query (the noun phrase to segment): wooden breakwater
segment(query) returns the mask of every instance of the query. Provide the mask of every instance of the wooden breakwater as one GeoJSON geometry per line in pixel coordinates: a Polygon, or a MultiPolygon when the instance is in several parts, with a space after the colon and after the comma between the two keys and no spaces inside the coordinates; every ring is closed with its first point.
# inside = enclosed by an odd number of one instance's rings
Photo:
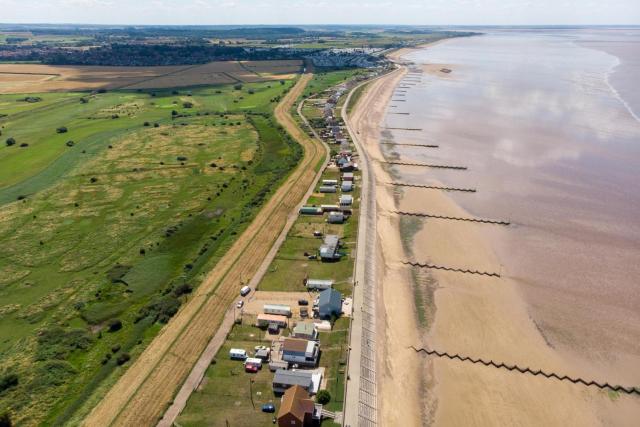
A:
{"type": "Polygon", "coordinates": [[[396,182],[387,182],[386,184],[395,186],[406,187],[420,188],[447,191],[467,192],[474,193],[478,190],[471,188],[463,188],[442,186],[426,185],[415,184],[396,182]]]}
{"type": "Polygon", "coordinates": [[[421,268],[434,269],[460,273],[467,274],[481,275],[500,278],[501,277],[499,273],[459,268],[437,265],[438,264],[422,263],[406,261],[403,261],[402,264],[421,268]]]}
{"type": "Polygon", "coordinates": [[[418,163],[401,162],[391,161],[383,161],[382,163],[390,164],[393,165],[408,166],[423,167],[441,169],[466,170],[469,169],[465,166],[445,165],[436,164],[418,163]]]}
{"type": "Polygon", "coordinates": [[[472,222],[488,224],[502,225],[506,226],[510,225],[510,221],[477,218],[461,217],[455,217],[440,215],[425,213],[418,213],[399,211],[392,211],[392,213],[405,216],[412,216],[430,218],[447,220],[472,222]]]}
{"type": "Polygon", "coordinates": [[[452,354],[435,350],[429,350],[425,348],[417,348],[412,346],[408,347],[416,352],[432,356],[476,364],[480,364],[489,367],[511,371],[534,376],[539,376],[560,381],[567,381],[579,385],[583,385],[589,387],[593,386],[603,390],[608,390],[631,395],[634,394],[640,396],[640,387],[627,387],[619,385],[612,385],[607,382],[603,383],[597,382],[593,380],[588,380],[578,377],[572,377],[551,372],[547,372],[540,369],[535,370],[528,367],[521,367],[515,364],[511,365],[501,362],[495,362],[492,360],[487,361],[481,358],[474,358],[467,356],[463,356],[457,353],[452,354]]]}

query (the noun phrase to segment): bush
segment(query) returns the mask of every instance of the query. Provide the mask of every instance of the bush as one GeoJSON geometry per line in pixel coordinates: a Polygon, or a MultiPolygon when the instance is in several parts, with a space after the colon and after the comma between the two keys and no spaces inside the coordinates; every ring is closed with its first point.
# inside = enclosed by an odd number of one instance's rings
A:
{"type": "Polygon", "coordinates": [[[17,386],[19,382],[19,377],[15,374],[7,374],[0,378],[0,393],[4,392],[4,391],[13,387],[17,386]]]}
{"type": "Polygon", "coordinates": [[[242,84],[238,83],[233,86],[235,90],[241,90],[243,86],[242,84]]]}
{"type": "Polygon", "coordinates": [[[11,137],[6,140],[6,145],[8,146],[12,146],[16,144],[15,138],[11,137]]]}
{"type": "Polygon", "coordinates": [[[174,289],[173,294],[177,297],[187,294],[192,293],[193,289],[190,285],[185,283],[185,284],[180,285],[174,289]]]}
{"type": "Polygon", "coordinates": [[[154,125],[154,128],[158,128],[159,127],[159,123],[154,123],[153,127],[154,125]]]}
{"type": "Polygon", "coordinates": [[[117,353],[121,348],[122,347],[118,344],[114,346],[111,349],[111,350],[113,353],[117,353]]]}
{"type": "Polygon", "coordinates": [[[72,352],[79,349],[83,350],[88,348],[92,344],[94,340],[91,334],[87,331],[83,329],[76,329],[66,330],[60,327],[55,327],[42,331],[38,337],[38,344],[36,352],[36,360],[61,359],[65,359],[72,352]]]}
{"type": "Polygon", "coordinates": [[[316,397],[316,401],[321,404],[325,405],[330,402],[331,398],[331,394],[326,390],[321,390],[317,393],[316,397]]]}
{"type": "Polygon", "coordinates": [[[147,127],[150,126],[150,123],[148,122],[145,122],[144,121],[143,126],[147,127]]]}
{"type": "Polygon", "coordinates": [[[183,102],[183,108],[189,109],[193,107],[193,103],[191,102],[183,102]]]}
{"type": "Polygon", "coordinates": [[[171,115],[173,116],[177,116],[178,114],[179,113],[175,110],[172,110],[171,115]]]}
{"type": "Polygon", "coordinates": [[[124,354],[119,355],[117,359],[116,358],[116,363],[120,366],[124,364],[131,359],[130,355],[127,353],[122,353],[124,354]]]}
{"type": "Polygon", "coordinates": [[[63,126],[59,127],[56,130],[57,133],[65,133],[69,130],[65,127],[63,126]]]}
{"type": "Polygon", "coordinates": [[[115,332],[121,329],[122,329],[123,325],[121,320],[117,319],[113,319],[108,322],[108,327],[110,332],[115,332]]]}
{"type": "Polygon", "coordinates": [[[0,414],[0,427],[12,427],[12,424],[13,426],[10,416],[11,415],[7,412],[3,412],[5,413],[0,414]]]}
{"type": "Polygon", "coordinates": [[[22,143],[21,142],[20,147],[24,148],[29,146],[29,144],[27,143],[22,143]]]}
{"type": "Polygon", "coordinates": [[[66,146],[71,147],[73,147],[75,145],[74,141],[70,140],[66,142],[66,146]]]}

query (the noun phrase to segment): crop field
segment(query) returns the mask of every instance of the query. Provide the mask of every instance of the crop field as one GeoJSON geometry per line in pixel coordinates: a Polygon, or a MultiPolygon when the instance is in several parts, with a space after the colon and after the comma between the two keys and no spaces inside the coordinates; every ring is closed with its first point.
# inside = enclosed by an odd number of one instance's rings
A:
{"type": "Polygon", "coordinates": [[[274,127],[269,118],[276,100],[292,85],[290,81],[245,84],[240,90],[225,86],[151,92],[122,91],[102,93],[51,93],[0,95],[2,142],[0,149],[0,313],[0,376],[7,388],[0,390],[0,411],[9,410],[14,421],[24,425],[77,423],[131,363],[191,295],[211,268],[218,262],[301,155],[300,148],[274,127]],[[10,137],[16,141],[12,146],[4,143],[10,137]]]}
{"type": "Polygon", "coordinates": [[[257,82],[292,78],[294,74],[300,71],[302,62],[294,60],[285,60],[281,61],[218,61],[196,66],[117,67],[97,66],[54,66],[38,64],[0,64],[0,93],[23,93],[94,90],[101,89],[155,89],[257,82]]]}

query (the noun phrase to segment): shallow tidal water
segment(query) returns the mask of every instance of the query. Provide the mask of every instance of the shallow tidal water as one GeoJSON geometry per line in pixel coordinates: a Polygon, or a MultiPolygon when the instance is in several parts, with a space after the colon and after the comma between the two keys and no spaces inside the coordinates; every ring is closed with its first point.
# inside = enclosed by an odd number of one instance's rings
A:
{"type": "Polygon", "coordinates": [[[467,166],[468,171],[413,168],[397,169],[401,181],[423,184],[437,182],[448,186],[477,188],[477,193],[448,193],[473,216],[512,221],[509,228],[484,226],[483,231],[502,262],[502,273],[515,283],[527,303],[532,318],[550,345],[588,367],[598,377],[629,385],[640,384],[640,119],[640,29],[602,29],[489,31],[485,35],[451,40],[404,57],[426,70],[419,79],[413,73],[399,87],[389,106],[385,124],[390,127],[417,128],[421,131],[391,130],[395,143],[440,144],[438,150],[401,146],[393,147],[400,157],[409,161],[467,166]],[[445,66],[451,73],[439,72],[445,66]]]}

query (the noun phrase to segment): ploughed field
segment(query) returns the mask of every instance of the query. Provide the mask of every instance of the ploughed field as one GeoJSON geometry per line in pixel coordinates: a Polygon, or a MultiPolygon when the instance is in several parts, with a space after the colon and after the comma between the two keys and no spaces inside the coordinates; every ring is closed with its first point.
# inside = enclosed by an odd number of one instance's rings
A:
{"type": "Polygon", "coordinates": [[[0,341],[0,412],[10,410],[13,421],[30,425],[78,424],[188,297],[296,163],[302,150],[272,122],[272,108],[292,83],[288,80],[176,90],[112,91],[101,93],[0,94],[0,341]]]}
{"type": "Polygon", "coordinates": [[[300,60],[276,60],[272,61],[216,61],[200,65],[133,67],[99,66],[58,66],[38,64],[0,64],[0,93],[10,93],[66,91],[108,89],[138,89],[186,87],[204,85],[257,82],[291,78],[301,70],[302,64],[300,60]]]}

